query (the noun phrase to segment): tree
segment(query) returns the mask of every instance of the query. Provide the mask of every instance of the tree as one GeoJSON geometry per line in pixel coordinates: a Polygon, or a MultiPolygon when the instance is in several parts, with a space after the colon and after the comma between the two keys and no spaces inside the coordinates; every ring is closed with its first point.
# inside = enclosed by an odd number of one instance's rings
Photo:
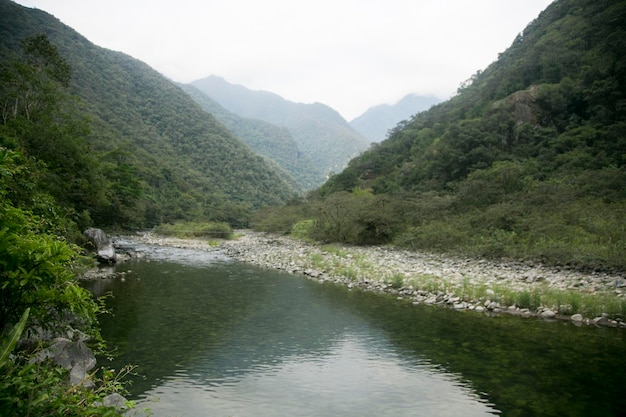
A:
{"type": "Polygon", "coordinates": [[[23,41],[22,56],[8,63],[2,72],[0,87],[0,102],[2,106],[2,124],[0,128],[0,145],[17,150],[26,157],[36,160],[41,166],[38,185],[51,195],[68,213],[81,213],[104,203],[104,195],[99,193],[98,186],[103,183],[97,161],[86,139],[89,132],[89,122],[79,113],[77,100],[68,94],[71,72],[69,64],[61,57],[45,35],[37,35],[23,41]]]}

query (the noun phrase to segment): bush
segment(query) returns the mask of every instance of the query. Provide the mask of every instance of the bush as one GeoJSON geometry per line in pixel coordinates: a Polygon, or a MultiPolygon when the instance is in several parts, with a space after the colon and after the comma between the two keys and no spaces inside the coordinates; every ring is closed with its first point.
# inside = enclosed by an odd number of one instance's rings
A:
{"type": "MultiPolygon", "coordinates": [[[[49,361],[39,364],[30,362],[28,356],[18,356],[15,361],[8,364],[3,368],[0,378],[0,410],[3,416],[36,416],[40,417],[55,416],[100,416],[115,417],[123,415],[111,407],[103,407],[102,400],[105,396],[117,392],[125,392],[121,379],[134,369],[130,367],[124,368],[117,374],[110,370],[103,370],[100,376],[92,375],[92,381],[96,384],[96,388],[89,389],[79,385],[73,386],[69,385],[69,371],[54,365],[49,361]]],[[[126,405],[130,408],[134,405],[130,402],[126,405]]]]}
{"type": "Polygon", "coordinates": [[[9,360],[9,355],[16,347],[19,336],[25,328],[39,328],[51,331],[54,335],[60,326],[67,332],[68,326],[88,334],[96,346],[101,349],[103,344],[97,325],[97,314],[103,311],[101,306],[88,291],[80,286],[71,270],[79,256],[78,249],[56,236],[42,232],[40,228],[46,222],[40,217],[12,206],[6,201],[0,201],[0,315],[0,334],[8,331],[8,336],[0,341],[0,413],[4,416],[69,416],[94,415],[119,416],[115,410],[95,405],[104,395],[120,390],[119,379],[109,371],[104,371],[100,377],[92,376],[97,388],[89,389],[70,385],[68,371],[49,361],[41,363],[33,360],[39,349],[45,346],[46,341],[38,341],[36,347],[24,342],[9,360]]]}
{"type": "Polygon", "coordinates": [[[256,213],[252,220],[251,225],[254,230],[265,232],[288,234],[292,229],[294,225],[304,217],[304,215],[299,208],[291,206],[285,206],[283,207],[268,207],[263,209],[256,213]]]}
{"type": "Polygon", "coordinates": [[[308,220],[303,220],[299,221],[295,224],[293,226],[290,233],[293,237],[305,240],[311,239],[311,235],[313,230],[315,226],[315,220],[311,219],[306,219],[308,220]]]}

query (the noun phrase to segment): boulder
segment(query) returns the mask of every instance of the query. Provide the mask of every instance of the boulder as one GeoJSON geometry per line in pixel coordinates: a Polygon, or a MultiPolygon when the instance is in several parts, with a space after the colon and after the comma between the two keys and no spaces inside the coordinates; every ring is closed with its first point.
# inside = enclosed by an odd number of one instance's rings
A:
{"type": "Polygon", "coordinates": [[[114,408],[119,410],[127,408],[126,407],[126,403],[128,400],[124,397],[118,393],[113,393],[103,398],[103,405],[106,407],[114,407],[114,408]]]}
{"type": "Polygon", "coordinates": [[[119,411],[127,409],[126,403],[129,401],[124,397],[118,393],[113,393],[104,397],[101,402],[96,402],[95,405],[97,406],[112,407],[119,411]]]}
{"type": "Polygon", "coordinates": [[[42,362],[48,358],[58,365],[70,371],[70,383],[73,385],[81,384],[87,387],[93,386],[93,382],[88,379],[88,372],[96,366],[96,359],[92,351],[84,345],[84,340],[73,341],[65,338],[56,338],[50,346],[39,353],[33,360],[35,362],[42,362]]]}
{"type": "Polygon", "coordinates": [[[576,322],[583,322],[583,316],[580,314],[575,314],[570,317],[571,321],[576,322]]]}
{"type": "Polygon", "coordinates": [[[94,247],[96,251],[96,257],[98,262],[106,264],[114,264],[116,261],[116,256],[115,249],[110,239],[101,229],[94,228],[90,228],[84,231],[84,234],[94,247]]]}

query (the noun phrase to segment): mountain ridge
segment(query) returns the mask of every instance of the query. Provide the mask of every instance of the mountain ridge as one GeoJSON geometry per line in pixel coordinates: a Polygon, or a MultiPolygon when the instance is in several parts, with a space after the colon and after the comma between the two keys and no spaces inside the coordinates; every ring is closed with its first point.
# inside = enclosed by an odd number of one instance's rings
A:
{"type": "Polygon", "coordinates": [[[406,95],[398,101],[393,104],[380,104],[369,108],[362,114],[348,122],[354,129],[372,142],[380,142],[386,138],[389,131],[399,123],[422,111],[428,110],[432,106],[441,102],[443,100],[431,95],[425,96],[412,93],[406,95]]]}
{"type": "Polygon", "coordinates": [[[256,152],[272,161],[284,174],[292,180],[294,187],[300,191],[308,191],[320,185],[325,179],[322,173],[313,165],[312,161],[299,151],[297,144],[286,127],[282,127],[257,119],[243,118],[228,110],[191,84],[178,84],[186,92],[206,111],[214,116],[234,134],[241,139],[256,152]]]}
{"type": "Polygon", "coordinates": [[[148,65],[125,54],[96,46],[57,18],[41,10],[23,7],[7,0],[0,0],[0,24],[2,39],[0,43],[0,61],[5,62],[19,55],[22,40],[44,32],[72,67],[71,89],[82,101],[82,108],[91,118],[91,132],[88,138],[93,150],[104,157],[125,151],[124,164],[132,164],[144,189],[141,205],[144,213],[135,213],[132,217],[148,224],[199,217],[228,221],[237,224],[246,220],[251,209],[285,201],[296,195],[294,188],[282,179],[280,174],[214,118],[206,112],[180,88],[148,65]]]}
{"type": "Polygon", "coordinates": [[[300,150],[313,161],[315,165],[325,176],[331,173],[341,171],[350,159],[366,149],[369,144],[367,140],[357,133],[337,111],[322,103],[307,104],[291,102],[274,93],[258,90],[252,90],[244,86],[227,82],[223,77],[209,76],[190,83],[230,111],[242,117],[261,120],[280,126],[287,127],[296,141],[300,150]]]}

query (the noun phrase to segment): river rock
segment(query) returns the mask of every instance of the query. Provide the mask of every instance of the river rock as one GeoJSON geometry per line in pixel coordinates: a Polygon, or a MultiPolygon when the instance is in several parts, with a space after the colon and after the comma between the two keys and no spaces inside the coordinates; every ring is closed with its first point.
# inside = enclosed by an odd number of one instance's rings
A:
{"type": "Polygon", "coordinates": [[[401,275],[410,283],[413,277],[427,276],[432,278],[438,289],[419,288],[414,283],[414,294],[405,294],[416,303],[439,305],[460,306],[461,302],[450,295],[468,285],[487,288],[485,294],[487,299],[471,300],[466,307],[475,306],[474,311],[492,312],[505,311],[526,316],[540,315],[543,310],[545,318],[556,317],[556,313],[545,306],[535,311],[510,310],[507,305],[496,302],[497,296],[494,286],[505,287],[513,291],[531,291],[538,286],[549,287],[556,290],[575,289],[589,293],[613,290],[618,298],[626,296],[626,279],[622,273],[609,273],[587,272],[561,267],[548,267],[528,262],[494,261],[423,252],[407,251],[399,248],[370,246],[366,247],[349,246],[345,248],[345,255],[326,250],[319,244],[309,243],[281,235],[273,235],[245,230],[237,230],[237,239],[224,240],[218,248],[209,247],[201,240],[176,240],[156,236],[146,232],[139,237],[143,243],[215,250],[237,260],[269,268],[284,269],[293,273],[298,273],[318,281],[328,281],[348,285],[368,291],[398,293],[394,287],[385,285],[385,281],[401,275]],[[351,277],[344,276],[335,266],[341,263],[342,269],[351,271],[351,277]],[[445,293],[439,289],[445,288],[445,293]]]}
{"type": "Polygon", "coordinates": [[[556,313],[553,311],[548,309],[541,312],[540,316],[543,318],[548,319],[552,319],[556,317],[556,313]]]}
{"type": "Polygon", "coordinates": [[[575,314],[570,317],[571,321],[576,322],[582,322],[583,320],[583,316],[580,314],[575,314]]]}
{"type": "Polygon", "coordinates": [[[105,264],[114,264],[116,261],[116,255],[114,246],[110,239],[101,229],[95,228],[89,228],[83,232],[84,234],[93,246],[95,248],[98,262],[105,264]]]}
{"type": "Polygon", "coordinates": [[[601,316],[599,317],[595,317],[592,321],[593,324],[600,326],[605,326],[609,323],[609,319],[607,317],[601,316]]]}
{"type": "Polygon", "coordinates": [[[58,365],[70,371],[70,383],[74,385],[81,384],[87,387],[93,386],[93,382],[86,380],[89,371],[95,367],[96,361],[94,354],[89,348],[85,346],[82,340],[74,341],[64,338],[56,338],[48,348],[42,351],[34,358],[34,362],[42,362],[46,359],[51,359],[58,365]]]}
{"type": "Polygon", "coordinates": [[[126,404],[128,401],[127,399],[118,393],[113,393],[103,397],[102,402],[98,402],[94,405],[108,407],[112,407],[118,410],[123,410],[127,408],[126,404]]]}
{"type": "Polygon", "coordinates": [[[437,301],[436,295],[435,297],[434,295],[424,300],[424,303],[427,304],[435,304],[437,301]]]}

